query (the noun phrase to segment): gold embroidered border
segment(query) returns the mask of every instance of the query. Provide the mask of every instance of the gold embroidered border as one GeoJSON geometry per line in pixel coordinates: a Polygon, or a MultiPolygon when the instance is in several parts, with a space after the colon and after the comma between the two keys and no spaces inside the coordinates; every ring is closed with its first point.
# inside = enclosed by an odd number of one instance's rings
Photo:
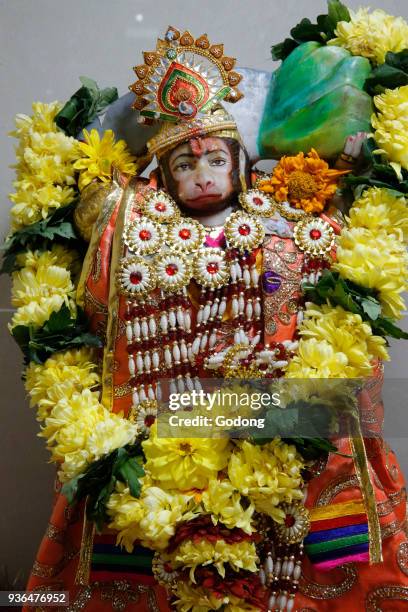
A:
{"type": "Polygon", "coordinates": [[[95,253],[99,245],[101,236],[106,227],[116,205],[123,192],[118,182],[113,181],[111,189],[107,195],[97,220],[93,228],[91,239],[84,260],[76,294],[76,301],[80,306],[84,307],[85,289],[88,277],[92,270],[94,262],[95,253]]]}
{"type": "Polygon", "coordinates": [[[115,385],[114,388],[114,396],[115,398],[119,398],[124,397],[131,394],[132,392],[132,387],[128,384],[130,383],[126,382],[121,385],[115,385]]]}
{"type": "Polygon", "coordinates": [[[404,574],[408,576],[408,542],[402,542],[399,546],[397,553],[397,562],[400,569],[404,574]]]}
{"type": "Polygon", "coordinates": [[[90,569],[92,556],[93,543],[95,532],[95,526],[93,522],[88,520],[86,514],[86,505],[85,503],[84,512],[83,526],[81,542],[80,556],[75,578],[75,583],[83,586],[89,584],[90,569]]]}
{"type": "Polygon", "coordinates": [[[52,565],[42,563],[37,560],[35,560],[32,571],[32,575],[43,578],[51,578],[57,576],[68,564],[68,563],[78,555],[79,551],[78,549],[72,549],[66,551],[60,560],[56,564],[52,565]]]}
{"type": "Polygon", "coordinates": [[[135,196],[134,182],[130,182],[125,189],[116,220],[112,248],[109,285],[108,314],[108,318],[106,336],[106,345],[104,350],[103,363],[103,373],[102,377],[103,385],[102,396],[101,401],[108,410],[112,410],[113,406],[114,393],[113,384],[113,367],[115,346],[118,332],[118,325],[120,297],[116,281],[118,267],[123,254],[124,245],[123,241],[124,229],[128,218],[131,212],[135,196]]]}
{"type": "Polygon", "coordinates": [[[317,507],[328,505],[335,497],[346,489],[359,486],[358,478],[354,475],[350,476],[348,475],[346,476],[341,476],[333,481],[320,493],[316,503],[317,507]]]}
{"type": "Polygon", "coordinates": [[[397,601],[408,601],[408,587],[406,587],[395,585],[384,585],[376,588],[371,591],[366,598],[366,612],[382,612],[382,608],[379,604],[380,600],[385,600],[385,599],[397,601]]]}
{"type": "Polygon", "coordinates": [[[299,592],[313,599],[323,600],[334,599],[343,595],[351,590],[351,589],[357,581],[358,576],[355,564],[351,563],[337,567],[339,570],[343,570],[345,575],[344,580],[337,584],[321,584],[314,581],[310,581],[302,574],[299,586],[299,592]]]}
{"type": "Polygon", "coordinates": [[[64,528],[59,528],[52,524],[53,523],[48,523],[48,525],[46,531],[45,536],[52,541],[61,544],[63,544],[66,536],[66,529],[64,528]]]}
{"type": "Polygon", "coordinates": [[[368,469],[368,462],[366,454],[364,442],[360,431],[359,437],[349,437],[354,458],[354,463],[367,515],[368,522],[369,542],[369,550],[370,564],[378,563],[382,562],[382,542],[381,531],[374,491],[370,476],[368,469]]]}

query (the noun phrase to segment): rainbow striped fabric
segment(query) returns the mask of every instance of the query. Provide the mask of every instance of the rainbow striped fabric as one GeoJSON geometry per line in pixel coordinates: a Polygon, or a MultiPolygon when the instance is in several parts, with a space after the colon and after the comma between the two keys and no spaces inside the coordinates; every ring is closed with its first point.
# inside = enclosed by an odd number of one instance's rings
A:
{"type": "Polygon", "coordinates": [[[90,581],[109,581],[117,579],[121,579],[136,580],[141,583],[146,584],[154,583],[152,571],[152,565],[153,551],[140,546],[135,546],[133,552],[129,553],[124,549],[115,545],[116,536],[109,534],[103,535],[97,534],[94,539],[91,561],[90,581]]]}
{"type": "Polygon", "coordinates": [[[344,563],[355,562],[364,562],[369,560],[369,539],[367,515],[362,501],[358,502],[353,501],[328,505],[311,509],[310,513],[311,529],[304,542],[306,552],[309,558],[316,568],[323,570],[328,570],[344,563]]]}

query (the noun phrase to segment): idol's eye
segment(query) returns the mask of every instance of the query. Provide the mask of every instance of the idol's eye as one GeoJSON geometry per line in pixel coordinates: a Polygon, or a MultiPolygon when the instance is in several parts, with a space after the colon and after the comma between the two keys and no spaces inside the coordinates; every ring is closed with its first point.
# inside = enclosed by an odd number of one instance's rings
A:
{"type": "Polygon", "coordinates": [[[184,171],[188,170],[192,168],[192,164],[188,162],[181,162],[175,166],[175,171],[184,171]]]}
{"type": "Polygon", "coordinates": [[[219,158],[215,158],[210,161],[210,166],[223,166],[227,163],[225,159],[220,157],[219,158]]]}

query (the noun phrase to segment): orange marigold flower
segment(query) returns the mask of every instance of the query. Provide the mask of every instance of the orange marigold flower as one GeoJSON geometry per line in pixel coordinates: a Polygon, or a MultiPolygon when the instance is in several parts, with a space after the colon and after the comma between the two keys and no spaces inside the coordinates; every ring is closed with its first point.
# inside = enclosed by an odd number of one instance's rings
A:
{"type": "Polygon", "coordinates": [[[315,150],[311,149],[307,156],[302,152],[295,156],[283,156],[275,168],[270,178],[260,181],[259,188],[264,191],[273,194],[274,198],[279,202],[287,201],[293,206],[308,213],[320,212],[324,210],[326,202],[333,196],[337,188],[337,182],[339,177],[349,172],[348,170],[342,171],[331,169],[327,163],[321,158],[315,150]]]}

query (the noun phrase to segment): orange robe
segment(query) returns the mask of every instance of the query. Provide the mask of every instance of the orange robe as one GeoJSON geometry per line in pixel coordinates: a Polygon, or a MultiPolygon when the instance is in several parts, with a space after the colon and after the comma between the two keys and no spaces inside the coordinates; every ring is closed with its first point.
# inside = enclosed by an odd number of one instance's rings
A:
{"type": "MultiPolygon", "coordinates": [[[[84,518],[84,503],[69,507],[57,480],[54,505],[49,523],[37,555],[27,587],[31,591],[69,591],[70,605],[60,610],[98,612],[109,610],[144,612],[169,611],[169,598],[164,588],[157,584],[150,571],[148,550],[129,555],[115,548],[115,535],[106,530],[100,535],[94,533],[92,526],[84,518]]],[[[352,563],[324,572],[316,570],[306,557],[303,563],[303,573],[295,600],[295,611],[302,612],[345,610],[359,612],[363,610],[393,612],[408,610],[408,546],[406,516],[406,495],[404,479],[395,457],[382,440],[373,438],[365,441],[369,469],[381,525],[384,562],[380,564],[352,563]]],[[[124,325],[124,300],[115,292],[112,273],[120,254],[125,215],[131,213],[145,187],[141,181],[136,180],[123,191],[117,186],[111,193],[99,217],[84,265],[82,298],[94,331],[107,331],[103,378],[104,386],[103,402],[116,412],[124,410],[127,415],[131,405],[124,325]]],[[[296,316],[291,305],[299,296],[302,256],[291,239],[273,236],[263,250],[263,266],[275,270],[280,267],[285,280],[282,295],[275,295],[272,300],[264,296],[265,337],[279,341],[292,338],[296,326],[296,316]]],[[[361,500],[359,481],[352,458],[331,454],[326,465],[309,484],[306,504],[308,508],[351,500],[361,500]]],[[[364,402],[362,420],[379,423],[382,419],[382,405],[380,397],[382,370],[378,365],[373,385],[364,402]]],[[[351,455],[349,439],[339,441],[339,450],[346,455],[351,455]]],[[[25,606],[23,610],[42,610],[41,606],[25,606]]],[[[232,332],[227,321],[225,330],[227,339],[232,332]]]]}

